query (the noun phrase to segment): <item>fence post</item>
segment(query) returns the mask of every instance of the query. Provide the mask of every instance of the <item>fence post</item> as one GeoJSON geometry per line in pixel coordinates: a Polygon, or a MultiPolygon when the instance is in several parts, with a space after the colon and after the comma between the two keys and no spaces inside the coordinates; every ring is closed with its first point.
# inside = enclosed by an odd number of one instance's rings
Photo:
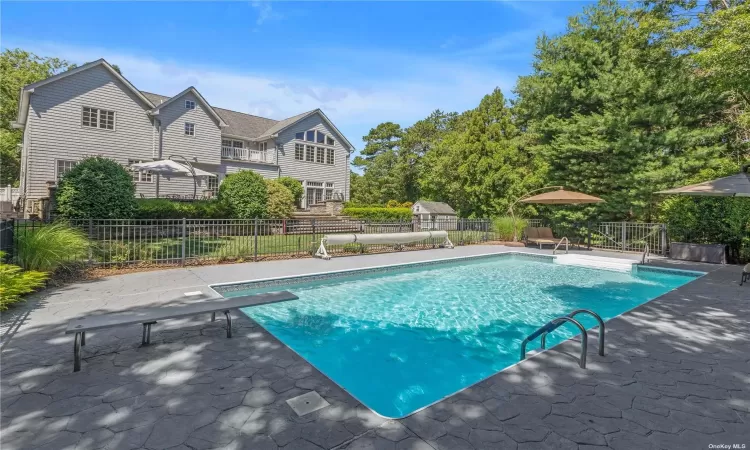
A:
{"type": "Polygon", "coordinates": [[[464,226],[465,228],[464,218],[460,218],[459,221],[459,241],[458,245],[463,246],[464,244],[464,226]]]}
{"type": "Polygon", "coordinates": [[[6,251],[5,259],[0,261],[9,263],[13,262],[15,246],[15,239],[14,235],[15,229],[15,222],[13,218],[6,220],[0,220],[0,251],[6,251]]]}
{"type": "Polygon", "coordinates": [[[660,235],[661,256],[666,256],[667,254],[667,228],[665,224],[662,224],[661,226],[660,235]]]}
{"type": "Polygon", "coordinates": [[[254,261],[256,261],[257,263],[258,257],[258,223],[259,221],[257,217],[254,220],[254,261]]]}
{"type": "Polygon", "coordinates": [[[186,218],[182,218],[182,232],[181,253],[181,265],[184,266],[186,261],[186,218]]]}
{"type": "Polygon", "coordinates": [[[621,241],[622,239],[621,247],[622,247],[621,251],[625,253],[626,247],[626,223],[628,222],[623,221],[621,224],[621,241]]]}
{"type": "Polygon", "coordinates": [[[90,267],[93,263],[93,248],[92,244],[93,238],[93,219],[89,217],[88,226],[88,236],[89,240],[88,257],[88,264],[90,267]]]}
{"type": "Polygon", "coordinates": [[[587,247],[590,251],[591,248],[592,238],[591,221],[589,219],[587,222],[588,235],[587,238],[587,247]]]}

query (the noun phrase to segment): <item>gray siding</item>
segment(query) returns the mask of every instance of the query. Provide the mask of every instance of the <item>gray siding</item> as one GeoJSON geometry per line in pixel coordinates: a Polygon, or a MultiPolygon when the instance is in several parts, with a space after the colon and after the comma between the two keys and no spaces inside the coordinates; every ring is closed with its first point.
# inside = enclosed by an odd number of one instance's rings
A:
{"type": "Polygon", "coordinates": [[[204,107],[192,93],[187,93],[160,110],[157,119],[161,121],[162,131],[162,157],[166,158],[172,155],[180,155],[192,161],[197,157],[195,161],[206,164],[216,164],[220,163],[221,147],[221,133],[220,128],[204,107]],[[195,136],[185,136],[185,122],[195,123],[195,136]],[[191,100],[195,102],[196,108],[191,110],[185,108],[185,100],[191,100]]]}
{"type": "Polygon", "coordinates": [[[140,99],[117,80],[104,67],[96,66],[77,74],[37,88],[30,98],[30,110],[26,129],[28,166],[26,176],[28,198],[39,198],[48,196],[46,181],[55,181],[56,160],[79,160],[87,156],[102,155],[127,165],[128,159],[151,160],[153,149],[153,128],[140,99]],[[115,131],[82,127],[82,110],[84,106],[115,110],[115,131]]]}
{"type": "MultiPolygon", "coordinates": [[[[281,176],[289,176],[295,179],[322,182],[334,182],[334,189],[344,194],[345,198],[349,200],[349,175],[348,152],[342,144],[342,137],[330,130],[319,114],[315,114],[282,131],[277,139],[277,143],[283,145],[278,155],[278,163],[281,169],[281,176]],[[335,154],[334,165],[316,163],[295,160],[295,143],[309,144],[304,142],[295,140],[295,134],[302,131],[313,130],[318,130],[334,138],[335,142],[335,154]]],[[[312,144],[319,147],[319,144],[312,144]]]]}

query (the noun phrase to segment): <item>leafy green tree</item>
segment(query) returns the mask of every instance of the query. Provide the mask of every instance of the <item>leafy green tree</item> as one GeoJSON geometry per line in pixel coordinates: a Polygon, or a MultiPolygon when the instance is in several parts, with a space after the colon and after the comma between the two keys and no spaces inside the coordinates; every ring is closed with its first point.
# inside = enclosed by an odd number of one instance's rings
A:
{"type": "Polygon", "coordinates": [[[137,208],[135,197],[135,187],[133,183],[131,174],[121,165],[115,161],[99,156],[87,158],[81,161],[72,169],[62,177],[55,195],[58,213],[63,217],[73,219],[127,219],[133,216],[137,208]]]}
{"type": "Polygon", "coordinates": [[[463,121],[465,128],[449,132],[425,158],[420,185],[425,197],[449,203],[463,216],[488,217],[504,213],[514,198],[522,194],[527,187],[533,185],[535,164],[532,156],[527,150],[521,133],[514,122],[513,115],[501,91],[497,88],[493,93],[484,97],[478,108],[464,114],[463,121]]]}
{"type": "Polygon", "coordinates": [[[11,123],[17,121],[19,93],[23,86],[36,82],[68,69],[71,65],[67,62],[58,58],[42,57],[20,49],[5,49],[0,56],[0,109],[0,187],[9,184],[17,185],[19,176],[20,162],[20,154],[19,145],[22,139],[22,131],[11,128],[11,123]]]}
{"type": "Polygon", "coordinates": [[[295,205],[294,196],[290,190],[283,184],[276,180],[265,180],[268,194],[268,203],[266,209],[266,217],[273,219],[284,219],[292,217],[295,209],[295,205]]]}
{"type": "Polygon", "coordinates": [[[739,161],[750,158],[750,64],[750,3],[742,2],[731,2],[727,0],[711,4],[700,16],[696,26],[687,29],[681,34],[683,47],[692,50],[692,57],[700,69],[698,73],[714,82],[717,87],[728,94],[725,117],[733,128],[732,157],[739,161]]]}
{"type": "Polygon", "coordinates": [[[242,219],[262,218],[266,217],[268,200],[269,196],[267,186],[262,176],[250,170],[245,170],[227,176],[220,186],[218,196],[219,200],[226,203],[232,211],[234,217],[242,219]]]}
{"type": "Polygon", "coordinates": [[[276,180],[286,187],[292,193],[294,200],[294,204],[300,204],[301,199],[304,195],[304,190],[301,182],[293,178],[289,177],[281,177],[276,180]]]}

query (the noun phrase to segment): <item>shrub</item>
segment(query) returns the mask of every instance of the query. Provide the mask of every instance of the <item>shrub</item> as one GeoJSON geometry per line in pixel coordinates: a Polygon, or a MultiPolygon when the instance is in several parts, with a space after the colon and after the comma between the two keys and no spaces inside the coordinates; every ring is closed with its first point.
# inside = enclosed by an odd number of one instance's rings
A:
{"type": "Polygon", "coordinates": [[[293,178],[289,177],[281,177],[276,180],[290,190],[294,198],[294,203],[299,204],[304,194],[304,190],[301,183],[297,180],[293,178]]]}
{"type": "Polygon", "coordinates": [[[172,201],[167,199],[136,199],[137,209],[135,213],[135,218],[146,219],[178,219],[182,218],[197,219],[224,219],[232,217],[232,211],[226,204],[217,200],[206,200],[187,202],[172,201]]]}
{"type": "Polygon", "coordinates": [[[398,201],[394,200],[389,200],[386,204],[386,208],[397,208],[401,207],[401,205],[398,201]]]}
{"type": "Polygon", "coordinates": [[[413,202],[407,201],[399,205],[403,208],[412,208],[413,204],[413,202]]]}
{"type": "Polygon", "coordinates": [[[59,268],[82,260],[87,257],[89,242],[87,237],[83,231],[72,227],[63,222],[56,222],[36,229],[21,231],[16,235],[17,241],[17,255],[19,265],[26,270],[33,270],[47,272],[51,272],[59,268]]]}
{"type": "Polygon", "coordinates": [[[135,195],[135,188],[130,174],[125,168],[115,161],[98,156],[84,159],[62,177],[56,193],[57,209],[61,216],[67,218],[90,218],[101,219],[114,218],[118,219],[131,218],[136,210],[135,195]]]}
{"type": "Polygon", "coordinates": [[[266,216],[273,219],[283,219],[291,217],[295,209],[295,200],[293,194],[286,186],[275,180],[266,180],[268,196],[268,201],[266,209],[266,216]]]}
{"type": "Polygon", "coordinates": [[[19,301],[22,295],[32,292],[38,288],[43,286],[47,277],[46,273],[35,271],[22,271],[21,267],[3,262],[5,256],[5,252],[0,252],[0,311],[8,309],[8,306],[19,301]]]}
{"type": "MultiPolygon", "coordinates": [[[[513,218],[510,216],[502,216],[494,219],[493,224],[493,228],[497,238],[504,241],[512,241],[514,236],[513,218]]],[[[515,234],[520,239],[524,229],[527,225],[527,221],[521,218],[515,217],[515,234]]]]}
{"type": "Polygon", "coordinates": [[[266,184],[262,176],[254,172],[248,170],[228,175],[220,186],[218,196],[220,201],[224,202],[230,209],[234,217],[243,219],[258,218],[262,218],[266,216],[266,209],[268,201],[268,193],[266,184]]]}
{"type": "Polygon", "coordinates": [[[347,207],[342,210],[342,214],[350,217],[369,220],[386,221],[408,221],[412,219],[412,213],[411,209],[407,208],[362,207],[347,207]]]}

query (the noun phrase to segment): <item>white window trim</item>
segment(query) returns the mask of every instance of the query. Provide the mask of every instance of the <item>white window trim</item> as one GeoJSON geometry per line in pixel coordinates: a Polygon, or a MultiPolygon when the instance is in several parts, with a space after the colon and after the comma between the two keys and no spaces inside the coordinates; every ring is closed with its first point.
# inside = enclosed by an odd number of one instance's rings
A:
{"type": "Polygon", "coordinates": [[[92,130],[91,129],[109,132],[115,132],[117,129],[117,112],[113,110],[106,109],[97,107],[82,105],[81,110],[80,128],[92,130]],[[99,127],[99,118],[100,114],[99,111],[113,112],[113,129],[103,128],[99,127]],[[96,118],[97,122],[97,126],[87,126],[83,124],[83,116],[85,107],[86,108],[97,110],[97,114],[96,118]]]}
{"type": "Polygon", "coordinates": [[[134,164],[143,163],[149,160],[128,159],[128,170],[134,173],[138,173],[138,180],[133,179],[133,183],[137,183],[154,184],[154,173],[149,171],[145,172],[133,170],[131,167],[134,164]],[[147,174],[151,174],[151,180],[143,180],[143,176],[147,174]]]}
{"type": "Polygon", "coordinates": [[[183,132],[184,136],[192,138],[196,137],[196,127],[194,122],[186,122],[184,123],[183,132]],[[187,125],[192,125],[192,129],[193,133],[192,135],[187,133],[187,125]]]}
{"type": "Polygon", "coordinates": [[[185,102],[185,108],[188,109],[192,110],[196,109],[196,103],[195,101],[186,99],[185,102]],[[187,105],[192,105],[192,107],[191,107],[187,105]]]}
{"type": "Polygon", "coordinates": [[[336,144],[336,140],[329,134],[322,132],[318,130],[307,130],[302,132],[303,135],[301,140],[296,135],[300,132],[295,132],[295,136],[293,140],[308,143],[312,143],[316,145],[321,145],[333,148],[336,144]],[[311,131],[315,132],[313,141],[307,141],[307,133],[311,131]],[[324,142],[318,142],[317,139],[319,134],[324,136],[324,142]],[[328,138],[332,139],[334,143],[329,145],[327,142],[328,138]]]}
{"type": "Polygon", "coordinates": [[[55,160],[55,178],[54,178],[56,183],[59,183],[60,179],[59,168],[59,162],[66,162],[74,164],[71,168],[76,166],[79,162],[78,160],[56,159],[55,160]]]}

